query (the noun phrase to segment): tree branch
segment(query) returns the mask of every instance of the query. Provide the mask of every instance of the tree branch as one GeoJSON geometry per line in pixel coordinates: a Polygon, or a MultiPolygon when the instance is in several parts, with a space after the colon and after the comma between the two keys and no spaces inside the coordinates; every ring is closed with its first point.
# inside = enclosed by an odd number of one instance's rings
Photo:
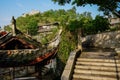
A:
{"type": "Polygon", "coordinates": [[[120,13],[118,11],[114,10],[113,13],[114,14],[118,17],[120,18],[120,13]]]}

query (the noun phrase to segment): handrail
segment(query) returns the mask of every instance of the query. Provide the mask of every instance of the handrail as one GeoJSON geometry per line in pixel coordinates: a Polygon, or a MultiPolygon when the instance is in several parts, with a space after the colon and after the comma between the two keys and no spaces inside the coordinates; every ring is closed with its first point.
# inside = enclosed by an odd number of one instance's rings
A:
{"type": "Polygon", "coordinates": [[[74,67],[76,59],[80,54],[81,52],[81,50],[76,50],[71,52],[66,64],[66,65],[62,74],[61,79],[62,80],[71,80],[74,67]]]}

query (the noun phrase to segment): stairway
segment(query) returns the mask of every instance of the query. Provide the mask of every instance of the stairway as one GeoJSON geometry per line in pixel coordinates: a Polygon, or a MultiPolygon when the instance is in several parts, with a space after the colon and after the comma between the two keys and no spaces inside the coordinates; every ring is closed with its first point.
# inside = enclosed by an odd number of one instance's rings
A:
{"type": "Polygon", "coordinates": [[[83,52],[80,57],[77,58],[75,66],[72,80],[120,80],[120,61],[118,57],[114,55],[116,54],[113,52],[97,51],[98,52],[94,51],[96,52],[92,51],[94,52],[83,52]]]}

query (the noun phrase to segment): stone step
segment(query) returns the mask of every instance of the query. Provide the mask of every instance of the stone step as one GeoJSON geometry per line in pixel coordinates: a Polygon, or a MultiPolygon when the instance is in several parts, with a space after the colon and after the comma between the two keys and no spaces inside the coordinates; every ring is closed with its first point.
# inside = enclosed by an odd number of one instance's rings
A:
{"type": "Polygon", "coordinates": [[[101,48],[92,48],[94,47],[90,48],[84,48],[83,46],[83,53],[84,51],[87,52],[114,52],[114,49],[101,48]]]}
{"type": "Polygon", "coordinates": [[[114,76],[119,75],[120,77],[120,74],[116,72],[109,71],[105,71],[95,70],[84,70],[80,69],[82,70],[78,69],[74,69],[74,73],[76,74],[77,73],[82,74],[86,74],[99,75],[109,76],[113,76],[116,77],[114,76]]]}
{"type": "Polygon", "coordinates": [[[107,55],[111,54],[115,54],[115,52],[105,51],[107,52],[100,51],[98,52],[82,52],[82,54],[94,54],[94,55],[98,54],[107,55]]]}
{"type": "Polygon", "coordinates": [[[77,61],[76,64],[79,65],[88,65],[101,66],[107,66],[116,67],[120,67],[120,63],[115,64],[117,63],[109,63],[97,62],[81,62],[77,61]]]}
{"type": "Polygon", "coordinates": [[[86,61],[91,62],[89,61],[96,62],[109,62],[113,63],[118,62],[116,63],[120,62],[120,60],[116,59],[100,59],[88,58],[77,58],[77,61],[86,61]]]}
{"type": "Polygon", "coordinates": [[[82,65],[75,65],[75,69],[81,69],[92,70],[96,70],[109,71],[120,71],[120,66],[119,68],[117,67],[112,67],[106,66],[108,67],[104,66],[94,66],[86,65],[88,66],[82,65]]]}
{"type": "Polygon", "coordinates": [[[115,50],[117,54],[118,53],[119,55],[120,51],[120,48],[116,48],[115,50]]]}
{"type": "Polygon", "coordinates": [[[95,55],[108,56],[113,56],[117,54],[114,52],[82,52],[82,55],[95,55]]]}
{"type": "Polygon", "coordinates": [[[95,50],[97,51],[92,50],[91,51],[83,52],[82,53],[80,56],[80,57],[77,58],[76,63],[74,67],[74,71],[73,78],[72,80],[119,80],[120,78],[120,60],[117,56],[116,58],[116,53],[112,51],[108,50],[107,51],[101,50],[95,50]]]}
{"type": "Polygon", "coordinates": [[[75,74],[74,73],[73,78],[72,80],[119,80],[115,77],[100,76],[98,75],[99,76],[92,75],[88,75],[80,74],[75,74]]]}
{"type": "Polygon", "coordinates": [[[97,52],[82,52],[81,56],[79,57],[83,57],[94,58],[106,58],[104,59],[108,58],[112,58],[117,55],[115,52],[105,52],[99,51],[97,52]]]}

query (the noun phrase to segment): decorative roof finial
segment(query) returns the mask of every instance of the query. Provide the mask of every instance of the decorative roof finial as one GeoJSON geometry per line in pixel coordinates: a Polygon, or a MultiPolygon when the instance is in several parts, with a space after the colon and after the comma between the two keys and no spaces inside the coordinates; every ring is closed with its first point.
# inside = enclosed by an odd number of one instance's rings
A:
{"type": "Polygon", "coordinates": [[[12,17],[12,21],[11,19],[12,26],[12,30],[13,36],[16,36],[16,21],[13,15],[12,17]]]}

